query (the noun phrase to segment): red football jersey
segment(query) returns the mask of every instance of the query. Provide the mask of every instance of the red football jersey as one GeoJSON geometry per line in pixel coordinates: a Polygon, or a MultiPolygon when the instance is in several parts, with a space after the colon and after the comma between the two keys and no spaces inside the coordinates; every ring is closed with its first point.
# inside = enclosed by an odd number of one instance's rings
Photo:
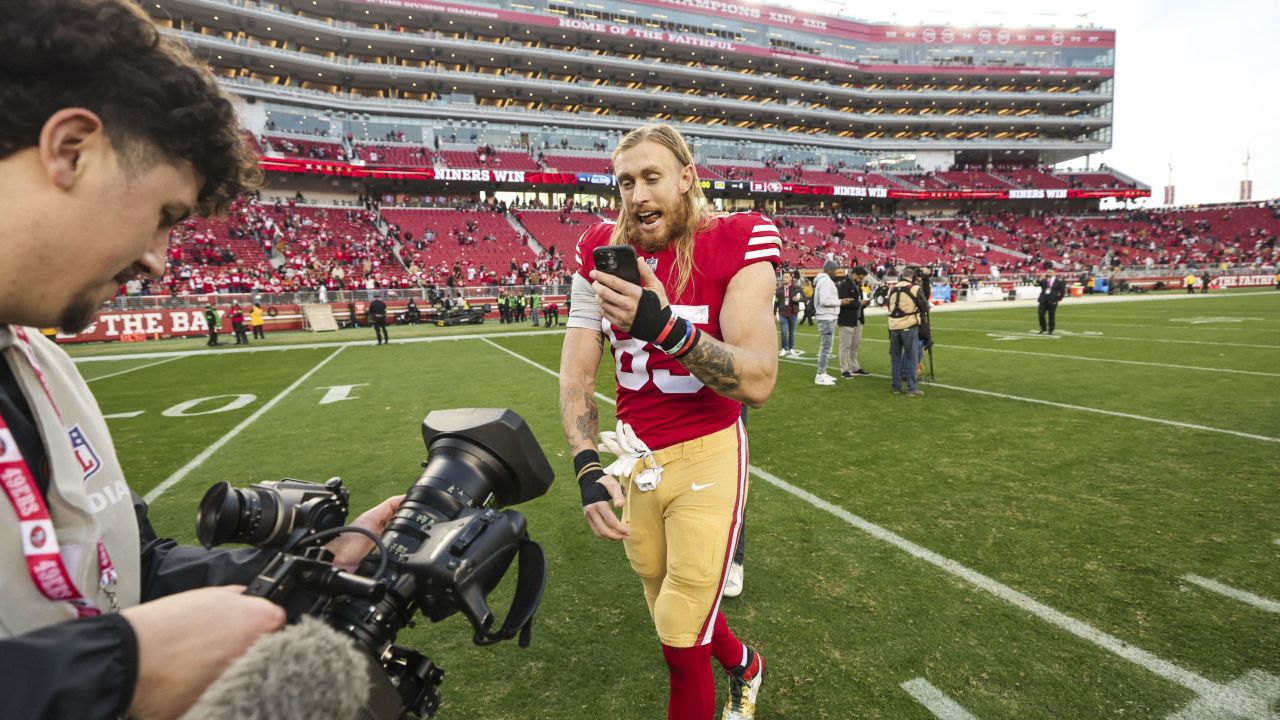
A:
{"type": "MultiPolygon", "coordinates": [[[[617,383],[617,416],[632,426],[641,440],[653,451],[722,430],[737,421],[742,405],[711,390],[655,344],[633,338],[603,318],[600,325],[610,341],[617,383]]],[[[682,295],[674,296],[678,278],[675,252],[671,246],[651,255],[636,247],[639,260],[648,263],[665,288],[673,311],[711,336],[723,340],[719,320],[724,297],[730,281],[741,269],[758,262],[768,262],[776,266],[781,260],[781,238],[773,222],[757,212],[743,212],[720,216],[695,237],[692,277],[682,295]]],[[[607,221],[588,228],[579,241],[576,255],[580,274],[589,281],[594,248],[608,244],[615,223],[607,221]]]]}

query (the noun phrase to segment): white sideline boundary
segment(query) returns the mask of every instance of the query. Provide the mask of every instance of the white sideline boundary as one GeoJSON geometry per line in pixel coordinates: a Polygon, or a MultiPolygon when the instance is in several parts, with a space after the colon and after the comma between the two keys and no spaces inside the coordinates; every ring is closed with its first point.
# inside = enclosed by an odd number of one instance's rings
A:
{"type": "Polygon", "coordinates": [[[211,456],[291,393],[345,349],[345,345],[337,348],[330,354],[257,410],[209,446],[181,468],[143,496],[148,505],[158,498],[205,462],[211,456]]]}
{"type": "MultiPolygon", "coordinates": [[[[1075,636],[1129,661],[1167,680],[1202,696],[1211,694],[1222,695],[1224,687],[1194,672],[1181,667],[1073,618],[995,580],[905,539],[889,530],[874,524],[787,482],[752,464],[749,469],[753,475],[807,503],[831,514],[874,538],[894,546],[912,556],[937,567],[1075,636]]],[[[559,378],[558,372],[491,341],[486,341],[492,346],[554,377],[559,378]]],[[[616,405],[615,400],[596,392],[597,397],[616,405]]]]}
{"type": "MultiPolygon", "coordinates": [[[[161,351],[146,353],[128,353],[75,357],[71,358],[76,364],[131,359],[154,359],[199,356],[217,356],[253,353],[299,350],[329,349],[376,345],[372,340],[320,343],[305,343],[270,346],[256,346],[222,349],[205,349],[174,351],[161,351]]],[[[566,328],[563,325],[560,329],[548,330],[533,330],[510,332],[476,333],[391,339],[390,344],[432,343],[459,340],[481,339],[489,337],[517,337],[562,334],[566,328]]]]}
{"type": "MultiPolygon", "coordinates": [[[[1224,434],[1265,442],[1280,443],[1280,437],[1265,436],[1198,424],[1089,407],[971,388],[950,385],[934,382],[925,382],[927,386],[986,396],[1071,410],[1158,424],[1187,429],[1224,434]]],[[[780,358],[780,362],[809,366],[813,362],[800,359],[780,358]]],[[[888,378],[887,375],[872,373],[865,377],[888,378]]]]}
{"type": "MultiPolygon", "coordinates": [[[[374,340],[321,343],[309,343],[274,346],[257,346],[220,350],[216,349],[176,351],[160,351],[145,353],[126,353],[73,357],[73,362],[80,363],[121,360],[130,358],[143,359],[266,352],[374,345],[374,340]]],[[[1280,292],[1263,290],[1191,296],[1179,295],[1139,296],[1109,296],[1078,298],[1067,307],[1081,307],[1090,305],[1132,302],[1203,300],[1255,296],[1280,296],[1280,292]]],[[[393,339],[391,344],[545,335],[562,333],[567,328],[562,325],[559,329],[531,330],[512,332],[473,333],[445,336],[433,336],[393,339]]],[[[1037,301],[1006,301],[999,303],[950,303],[935,307],[932,312],[946,313],[1008,309],[1035,308],[1037,301]]],[[[879,308],[868,308],[867,316],[884,316],[884,311],[879,308]]],[[[1256,346],[1266,348],[1280,346],[1256,346]]],[[[1203,343],[1213,345],[1220,343],[1203,343]]]]}
{"type": "Polygon", "coordinates": [[[922,677],[918,677],[911,680],[901,683],[900,687],[913,697],[916,701],[922,705],[939,720],[977,720],[977,718],[922,677]]]}
{"type": "Polygon", "coordinates": [[[84,381],[88,384],[96,381],[126,374],[139,370],[152,367],[181,359],[181,357],[170,357],[154,362],[134,367],[124,370],[99,376],[84,381]]]}
{"type": "Polygon", "coordinates": [[[1261,610],[1273,613],[1280,613],[1280,603],[1227,585],[1217,581],[1194,574],[1184,574],[1182,579],[1205,589],[1250,605],[1261,610]]]}

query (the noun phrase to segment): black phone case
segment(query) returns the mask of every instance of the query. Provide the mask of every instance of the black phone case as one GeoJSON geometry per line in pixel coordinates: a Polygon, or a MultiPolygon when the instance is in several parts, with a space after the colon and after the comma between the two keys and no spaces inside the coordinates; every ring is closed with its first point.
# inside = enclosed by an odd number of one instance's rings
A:
{"type": "Polygon", "coordinates": [[[593,252],[593,257],[596,269],[637,285],[643,285],[638,269],[635,249],[628,245],[609,245],[595,248],[593,252]]]}

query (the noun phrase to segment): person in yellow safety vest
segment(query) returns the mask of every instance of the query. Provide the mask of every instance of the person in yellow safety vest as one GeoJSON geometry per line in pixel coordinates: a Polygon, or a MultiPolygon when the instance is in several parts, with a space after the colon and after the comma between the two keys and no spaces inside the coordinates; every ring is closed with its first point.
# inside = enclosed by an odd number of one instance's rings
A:
{"type": "Polygon", "coordinates": [[[251,326],[254,339],[265,339],[264,326],[265,323],[262,309],[260,303],[255,303],[251,311],[250,316],[251,326]]]}
{"type": "Polygon", "coordinates": [[[1189,294],[1194,294],[1197,283],[1197,278],[1193,273],[1189,273],[1184,279],[1186,289],[1189,294]]]}

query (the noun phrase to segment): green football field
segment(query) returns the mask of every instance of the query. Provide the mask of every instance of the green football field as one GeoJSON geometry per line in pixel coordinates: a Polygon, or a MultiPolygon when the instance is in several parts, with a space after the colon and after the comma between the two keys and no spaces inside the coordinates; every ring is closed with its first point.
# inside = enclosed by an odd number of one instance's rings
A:
{"type": "MultiPolygon", "coordinates": [[[[935,315],[934,380],[918,400],[890,394],[885,319],[870,318],[861,356],[871,375],[822,388],[813,384],[817,334],[805,326],[798,343],[806,359],[781,362],[777,387],[766,407],[749,414],[752,481],[748,513],[745,593],[722,606],[737,634],[763,652],[771,669],[760,699],[759,718],[979,718],[1275,719],[1280,716],[1280,291],[1253,292],[1135,302],[1062,305],[1056,336],[1036,335],[1035,309],[1006,307],[935,315]]],[[[520,507],[549,557],[549,581],[530,647],[474,647],[462,616],[405,630],[398,640],[429,655],[447,670],[441,719],[653,719],[665,717],[666,672],[639,588],[620,545],[595,539],[586,528],[558,420],[559,332],[487,324],[478,328],[393,328],[394,344],[378,348],[364,332],[276,335],[244,352],[229,348],[206,351],[199,339],[71,349],[109,420],[129,483],[150,496],[157,530],[193,543],[195,506],[210,483],[341,477],[352,490],[354,512],[409,487],[424,456],[419,423],[430,409],[510,406],[526,418],[559,475],[547,495],[520,507]]],[[[612,363],[605,359],[597,387],[613,397],[612,363]]],[[[506,615],[510,581],[490,599],[500,618],[506,615]]],[[[602,426],[612,427],[612,405],[601,401],[602,426]]]]}

